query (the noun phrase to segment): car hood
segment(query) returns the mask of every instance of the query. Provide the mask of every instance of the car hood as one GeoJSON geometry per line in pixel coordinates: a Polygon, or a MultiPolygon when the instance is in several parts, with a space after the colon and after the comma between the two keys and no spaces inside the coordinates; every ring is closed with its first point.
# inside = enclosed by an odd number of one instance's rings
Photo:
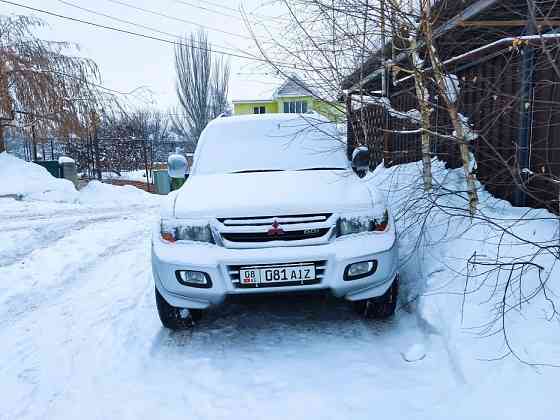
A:
{"type": "Polygon", "coordinates": [[[196,175],[188,179],[175,196],[174,209],[174,216],[178,218],[217,217],[246,217],[337,212],[371,209],[377,200],[364,181],[360,179],[351,171],[290,171],[210,175],[196,175]]]}

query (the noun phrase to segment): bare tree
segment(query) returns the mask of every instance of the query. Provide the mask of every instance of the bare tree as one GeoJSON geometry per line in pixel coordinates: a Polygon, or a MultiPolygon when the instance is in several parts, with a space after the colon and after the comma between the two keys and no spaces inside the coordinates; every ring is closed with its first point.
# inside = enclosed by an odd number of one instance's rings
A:
{"type": "Polygon", "coordinates": [[[228,102],[227,98],[230,72],[229,63],[212,55],[211,45],[205,32],[200,31],[192,35],[182,44],[177,46],[175,52],[175,64],[177,80],[176,90],[180,106],[179,115],[173,117],[174,130],[183,137],[196,142],[202,131],[210,121],[228,110],[228,102]]]}
{"type": "MultiPolygon", "coordinates": [[[[421,133],[422,155],[423,167],[424,187],[425,191],[431,191],[433,184],[432,180],[431,155],[431,142],[429,130],[431,125],[430,120],[430,115],[433,110],[430,105],[429,98],[428,85],[425,74],[422,70],[422,61],[418,53],[418,41],[417,43],[418,33],[410,35],[410,52],[412,67],[412,72],[414,76],[415,84],[415,90],[420,110],[422,132],[421,133]]],[[[426,20],[427,16],[423,13],[423,21],[419,27],[424,27],[424,25],[429,24],[426,20]]],[[[431,0],[422,0],[422,9],[426,8],[425,2],[431,0]]]]}
{"type": "Polygon", "coordinates": [[[146,177],[149,181],[153,159],[153,152],[159,142],[166,139],[169,133],[169,119],[167,114],[155,109],[145,108],[111,115],[104,115],[98,133],[105,153],[104,162],[109,166],[108,170],[120,175],[120,170],[133,168],[137,169],[141,167],[146,170],[146,177]]]}
{"type": "MultiPolygon", "coordinates": [[[[286,77],[294,71],[317,93],[318,99],[346,98],[350,147],[366,144],[373,150],[375,164],[394,165],[422,160],[421,168],[416,177],[392,183],[388,194],[402,195],[402,201],[393,203],[399,232],[414,244],[400,260],[409,261],[440,241],[453,240],[451,236],[432,238],[430,228],[435,218],[451,231],[464,222],[458,231],[461,236],[484,227],[484,239],[491,244],[482,255],[475,243],[472,258],[465,258],[463,271],[456,272],[457,278],[464,280],[465,300],[476,293],[488,293],[488,303],[496,309],[481,330],[481,334],[502,334],[507,354],[525,363],[526,359],[509,338],[507,315],[524,308],[527,302],[541,300],[547,307],[548,320],[559,321],[558,299],[549,288],[560,257],[560,228],[539,242],[522,227],[539,219],[560,223],[559,216],[533,209],[523,209],[508,219],[481,188],[476,176],[491,189],[505,185],[528,195],[526,204],[558,211],[560,187],[554,132],[558,119],[558,102],[560,38],[557,32],[559,3],[536,0],[495,2],[493,14],[503,20],[507,13],[511,21],[490,20],[490,8],[483,15],[462,22],[452,31],[446,28],[467,5],[463,1],[396,0],[277,0],[288,12],[290,21],[279,38],[272,35],[269,40],[253,35],[260,52],[277,74],[286,77]],[[461,168],[461,183],[449,182],[448,173],[436,159],[442,159],[451,168],[461,168]],[[461,28],[473,28],[465,34],[461,28]]],[[[387,172],[397,177],[400,169],[387,172]]],[[[422,282],[415,274],[414,282],[422,282]]]]}
{"type": "MultiPolygon", "coordinates": [[[[96,64],[90,60],[70,55],[74,46],[66,42],[45,41],[34,35],[33,31],[45,25],[40,19],[23,16],[0,16],[0,152],[5,150],[3,131],[5,127],[30,127],[34,137],[54,133],[64,137],[81,133],[91,124],[90,120],[91,110],[101,107],[102,96],[96,83],[100,78],[96,64]]],[[[36,159],[36,143],[34,142],[34,156],[36,159]]]]}
{"type": "Polygon", "coordinates": [[[431,5],[430,1],[422,1],[423,30],[426,47],[431,64],[432,64],[434,76],[439,94],[445,101],[445,109],[449,115],[454,128],[455,137],[459,144],[460,153],[468,189],[469,199],[469,208],[471,215],[475,214],[478,204],[478,197],[475,182],[475,178],[471,168],[471,160],[467,137],[465,131],[464,124],[460,117],[456,103],[457,90],[454,82],[449,83],[449,75],[446,75],[445,69],[434,45],[431,10],[431,5]]]}

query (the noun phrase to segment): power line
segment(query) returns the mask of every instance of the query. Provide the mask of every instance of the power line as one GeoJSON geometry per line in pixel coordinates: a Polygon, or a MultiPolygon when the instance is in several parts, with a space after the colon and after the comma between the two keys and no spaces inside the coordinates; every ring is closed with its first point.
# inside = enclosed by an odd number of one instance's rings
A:
{"type": "Polygon", "coordinates": [[[98,83],[92,82],[93,81],[83,79],[74,75],[69,74],[60,71],[50,70],[50,72],[66,77],[75,79],[84,83],[101,89],[111,93],[117,94],[123,96],[129,96],[133,95],[137,92],[148,88],[145,86],[139,86],[127,92],[125,92],[109,88],[98,83]]]}
{"type": "MultiPolygon", "coordinates": [[[[210,4],[217,8],[220,8],[225,10],[232,11],[240,16],[235,16],[203,7],[204,6],[198,6],[184,0],[173,0],[174,2],[197,8],[226,16],[230,16],[241,20],[245,20],[240,17],[243,14],[237,9],[221,4],[208,0],[204,0],[204,4],[210,4]]],[[[249,13],[249,15],[256,17],[264,21],[267,20],[287,20],[281,17],[263,15],[255,13],[249,13]]]]}
{"type": "MultiPolygon", "coordinates": [[[[228,10],[239,13],[239,10],[236,9],[225,5],[221,4],[208,0],[204,0],[204,3],[211,4],[215,6],[223,9],[228,10]]],[[[175,0],[173,1],[181,3],[183,1],[179,0],[175,0]]]]}
{"type": "MultiPolygon", "coordinates": [[[[189,2],[182,0],[173,0],[177,3],[188,6],[192,7],[212,13],[218,14],[223,16],[230,17],[235,19],[242,20],[242,18],[238,15],[234,15],[227,13],[221,12],[202,6],[193,4],[189,2]]],[[[112,0],[107,0],[110,1],[114,1],[112,0]]]]}
{"type": "Polygon", "coordinates": [[[258,57],[225,52],[206,48],[190,44],[184,42],[174,41],[154,36],[140,33],[116,27],[100,24],[85,20],[71,17],[46,10],[33,7],[6,0],[0,0],[1,3],[8,4],[44,14],[62,19],[84,24],[90,26],[103,29],[121,33],[128,35],[151,40],[175,46],[179,46],[188,47],[196,49],[204,50],[222,55],[229,56],[246,60],[272,64],[278,67],[285,67],[295,69],[299,69],[296,65],[288,63],[275,63],[263,58],[258,57]]]}
{"type": "MultiPolygon", "coordinates": [[[[171,33],[167,32],[148,26],[131,21],[123,19],[116,17],[80,6],[69,2],[64,0],[57,0],[61,3],[68,6],[73,7],[86,12],[99,16],[122,23],[142,28],[151,31],[173,37],[180,39],[183,38],[176,34],[171,33]]],[[[218,45],[222,50],[235,51],[230,48],[218,45]]],[[[195,40],[194,42],[200,43],[195,40]]],[[[189,42],[193,42],[192,40],[189,42]]]]}
{"type": "Polygon", "coordinates": [[[163,13],[137,6],[124,2],[117,0],[106,0],[106,1],[126,7],[140,11],[157,16],[162,17],[184,23],[196,25],[197,26],[208,30],[215,31],[237,37],[245,39],[251,39],[249,36],[238,34],[223,30],[206,26],[192,21],[168,15],[163,13]]]}

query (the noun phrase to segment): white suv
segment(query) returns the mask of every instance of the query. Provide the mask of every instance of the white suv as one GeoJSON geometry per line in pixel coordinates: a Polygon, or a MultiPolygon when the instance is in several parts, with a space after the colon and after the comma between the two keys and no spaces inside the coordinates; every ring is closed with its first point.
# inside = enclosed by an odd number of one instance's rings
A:
{"type": "MultiPolygon", "coordinates": [[[[382,196],[356,175],[345,154],[345,146],[333,124],[315,114],[270,114],[219,118],[210,123],[200,137],[189,178],[179,190],[171,193],[162,207],[161,219],[152,237],[152,263],[158,312],[164,326],[173,329],[189,327],[209,306],[221,304],[231,296],[277,293],[294,293],[327,290],[354,303],[365,316],[386,317],[394,314],[398,289],[398,256],[395,226],[382,196]]],[[[354,155],[356,163],[367,151],[361,150],[354,155]]]]}

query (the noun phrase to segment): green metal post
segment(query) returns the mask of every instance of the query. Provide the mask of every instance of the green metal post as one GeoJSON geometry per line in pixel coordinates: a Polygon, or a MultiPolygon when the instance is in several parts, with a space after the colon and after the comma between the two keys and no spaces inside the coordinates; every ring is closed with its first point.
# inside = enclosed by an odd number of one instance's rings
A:
{"type": "Polygon", "coordinates": [[[184,184],[185,180],[184,178],[171,178],[171,191],[174,191],[178,189],[184,184]]]}

